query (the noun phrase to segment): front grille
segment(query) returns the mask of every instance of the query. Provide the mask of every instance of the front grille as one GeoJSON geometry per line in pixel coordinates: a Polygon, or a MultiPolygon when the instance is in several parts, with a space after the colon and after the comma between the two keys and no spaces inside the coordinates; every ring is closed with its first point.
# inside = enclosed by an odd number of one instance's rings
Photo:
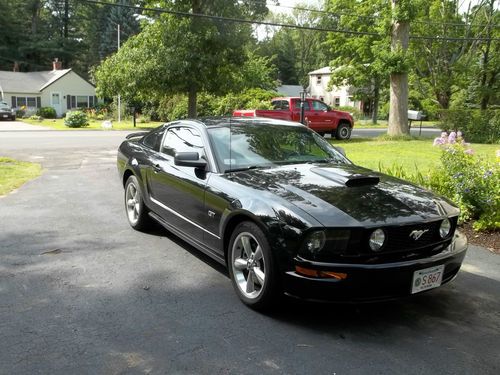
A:
{"type": "Polygon", "coordinates": [[[433,255],[439,253],[450,244],[457,222],[457,218],[450,218],[452,228],[450,234],[446,239],[442,239],[439,234],[439,230],[442,220],[432,222],[412,224],[397,226],[390,226],[382,227],[386,234],[387,241],[381,250],[377,252],[370,250],[368,243],[369,237],[374,229],[366,230],[360,230],[358,234],[352,236],[347,251],[343,257],[347,261],[351,261],[355,259],[360,262],[367,263],[392,262],[421,258],[433,255]],[[414,231],[426,231],[417,239],[409,235],[414,231]]]}
{"type": "Polygon", "coordinates": [[[384,253],[397,251],[396,252],[416,249],[428,246],[440,242],[442,240],[439,234],[439,229],[441,221],[437,222],[405,226],[393,228],[388,228],[386,232],[387,234],[387,242],[382,250],[384,253]],[[415,231],[426,231],[417,239],[409,235],[415,231]]]}

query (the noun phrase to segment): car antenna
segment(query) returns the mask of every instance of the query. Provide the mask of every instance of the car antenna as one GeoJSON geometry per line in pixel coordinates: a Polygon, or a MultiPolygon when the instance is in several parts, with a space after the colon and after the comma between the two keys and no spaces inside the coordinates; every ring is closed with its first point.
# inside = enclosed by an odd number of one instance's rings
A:
{"type": "Polygon", "coordinates": [[[232,117],[229,117],[229,171],[233,170],[232,169],[232,142],[232,117]]]}

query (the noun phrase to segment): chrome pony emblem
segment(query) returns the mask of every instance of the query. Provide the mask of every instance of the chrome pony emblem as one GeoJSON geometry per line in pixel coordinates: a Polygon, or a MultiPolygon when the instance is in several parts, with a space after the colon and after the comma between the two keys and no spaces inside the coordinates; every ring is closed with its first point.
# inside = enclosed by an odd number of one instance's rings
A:
{"type": "Polygon", "coordinates": [[[413,230],[410,234],[409,236],[415,240],[415,241],[419,239],[422,235],[429,231],[429,229],[424,229],[426,230],[413,230]]]}

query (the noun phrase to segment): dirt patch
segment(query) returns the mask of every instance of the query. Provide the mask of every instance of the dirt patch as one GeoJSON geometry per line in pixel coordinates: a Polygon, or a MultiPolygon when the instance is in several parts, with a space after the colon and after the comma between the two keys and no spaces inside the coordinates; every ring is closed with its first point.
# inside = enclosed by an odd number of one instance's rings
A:
{"type": "Polygon", "coordinates": [[[474,231],[471,224],[467,223],[460,226],[459,230],[465,234],[470,244],[481,246],[486,248],[492,252],[500,255],[500,231],[482,232],[478,232],[474,231]]]}

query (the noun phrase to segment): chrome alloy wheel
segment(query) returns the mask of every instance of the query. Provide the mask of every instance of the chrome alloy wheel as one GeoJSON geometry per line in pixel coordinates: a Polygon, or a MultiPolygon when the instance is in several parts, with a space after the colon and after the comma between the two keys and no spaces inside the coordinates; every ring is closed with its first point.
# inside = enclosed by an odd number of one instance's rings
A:
{"type": "Polygon", "coordinates": [[[133,182],[128,184],[126,191],[125,202],[126,200],[126,207],[128,218],[131,224],[134,225],[138,222],[140,213],[140,193],[139,193],[136,185],[133,182]]]}
{"type": "Polygon", "coordinates": [[[340,130],[340,136],[342,139],[346,139],[348,137],[349,133],[349,129],[346,127],[342,127],[340,130]]]}
{"type": "Polygon", "coordinates": [[[264,285],[266,281],[266,266],[265,261],[261,247],[256,238],[249,232],[243,232],[238,235],[233,244],[231,255],[231,264],[234,277],[236,284],[243,295],[250,299],[254,299],[258,298],[264,289],[264,285]]]}

